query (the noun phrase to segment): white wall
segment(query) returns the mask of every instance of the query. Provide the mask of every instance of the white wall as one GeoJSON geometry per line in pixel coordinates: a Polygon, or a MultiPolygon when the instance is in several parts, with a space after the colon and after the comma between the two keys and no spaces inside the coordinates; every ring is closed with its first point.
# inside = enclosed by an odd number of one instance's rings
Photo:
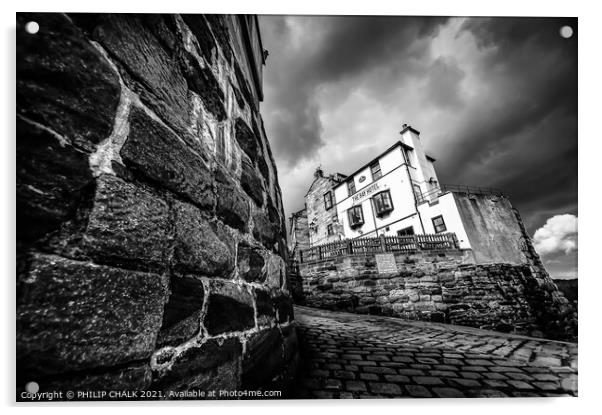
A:
{"type": "Polygon", "coordinates": [[[429,192],[435,188],[436,184],[429,183],[431,178],[438,181],[438,179],[432,162],[426,158],[426,154],[424,150],[420,136],[412,131],[410,128],[401,135],[403,143],[413,148],[411,152],[412,156],[410,161],[413,168],[412,173],[412,178],[421,188],[423,194],[429,192]]]}
{"type": "Polygon", "coordinates": [[[461,248],[468,249],[471,247],[465,228],[461,219],[457,205],[452,193],[447,193],[438,198],[438,203],[431,206],[429,203],[424,203],[418,206],[425,229],[425,233],[430,234],[434,234],[435,230],[431,219],[442,214],[448,232],[452,232],[456,234],[461,248]]]}
{"type": "Polygon", "coordinates": [[[375,182],[373,181],[369,167],[360,171],[352,178],[355,182],[357,192],[349,198],[346,183],[335,189],[336,204],[339,220],[342,224],[346,238],[352,238],[368,236],[376,236],[375,229],[382,228],[378,234],[385,232],[385,227],[389,226],[390,230],[385,233],[395,235],[397,230],[412,225],[417,233],[421,233],[421,228],[415,225],[417,218],[408,217],[416,212],[411,180],[408,176],[400,146],[382,156],[379,160],[381,168],[382,177],[375,182]],[[390,191],[394,210],[387,215],[379,218],[374,214],[371,197],[384,190],[390,191]],[[361,205],[364,217],[364,225],[354,229],[350,229],[347,210],[353,206],[361,205]],[[364,179],[360,184],[360,178],[364,175],[364,179]]]}

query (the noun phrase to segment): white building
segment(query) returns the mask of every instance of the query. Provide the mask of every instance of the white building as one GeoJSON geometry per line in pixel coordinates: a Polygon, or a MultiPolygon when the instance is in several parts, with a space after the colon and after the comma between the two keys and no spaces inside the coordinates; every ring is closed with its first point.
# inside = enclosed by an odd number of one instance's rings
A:
{"type": "Polygon", "coordinates": [[[325,175],[321,168],[316,171],[313,181],[305,197],[305,208],[291,218],[291,240],[306,240],[310,248],[346,239],[418,234],[454,233],[460,249],[472,249],[476,263],[500,262],[524,263],[528,236],[519,213],[512,205],[507,197],[496,190],[458,186],[440,185],[434,166],[435,160],[424,152],[419,132],[410,126],[404,125],[401,133],[401,139],[375,158],[348,176],[343,174],[325,175]],[[301,219],[305,222],[294,226],[301,219]]]}
{"type": "Polygon", "coordinates": [[[452,193],[441,193],[433,162],[436,160],[424,153],[418,131],[405,124],[401,134],[401,139],[377,157],[364,165],[347,177],[346,181],[336,185],[324,195],[324,202],[327,210],[333,209],[338,219],[338,226],[333,226],[327,231],[339,236],[339,239],[350,239],[360,237],[375,237],[383,234],[389,235],[430,234],[445,232],[452,232],[456,234],[461,248],[471,248],[452,193]]]}

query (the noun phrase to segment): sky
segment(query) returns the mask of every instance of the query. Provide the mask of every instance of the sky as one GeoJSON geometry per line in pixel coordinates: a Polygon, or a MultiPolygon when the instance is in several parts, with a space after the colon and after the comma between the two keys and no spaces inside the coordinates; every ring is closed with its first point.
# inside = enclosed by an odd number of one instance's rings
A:
{"type": "Polygon", "coordinates": [[[398,139],[402,124],[406,123],[418,130],[427,153],[437,159],[435,166],[441,183],[501,188],[518,209],[550,274],[556,278],[575,278],[577,269],[577,19],[535,18],[467,18],[368,16],[259,16],[263,45],[269,52],[264,73],[264,99],[261,112],[276,161],[286,216],[302,208],[305,194],[313,179],[313,172],[320,165],[327,174],[338,172],[348,174],[378,155],[398,139]],[[560,36],[560,27],[570,25],[575,33],[569,38],[560,36]]]}

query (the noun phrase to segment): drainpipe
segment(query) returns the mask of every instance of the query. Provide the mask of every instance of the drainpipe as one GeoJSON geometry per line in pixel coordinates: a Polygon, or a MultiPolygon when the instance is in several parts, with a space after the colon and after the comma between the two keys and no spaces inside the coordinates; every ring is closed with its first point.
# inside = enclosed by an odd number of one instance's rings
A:
{"type": "Polygon", "coordinates": [[[415,209],[417,214],[419,218],[420,224],[422,229],[422,233],[425,234],[425,230],[421,216],[421,215],[418,209],[418,203],[416,195],[414,191],[413,182],[412,178],[410,174],[409,168],[406,159],[405,165],[408,178],[413,195],[415,203],[415,209]]]}
{"type": "Polygon", "coordinates": [[[375,237],[377,237],[379,236],[377,230],[378,228],[376,224],[376,217],[374,211],[375,211],[374,202],[372,198],[370,198],[371,209],[373,218],[373,222],[375,227],[374,232],[375,230],[375,237]]]}

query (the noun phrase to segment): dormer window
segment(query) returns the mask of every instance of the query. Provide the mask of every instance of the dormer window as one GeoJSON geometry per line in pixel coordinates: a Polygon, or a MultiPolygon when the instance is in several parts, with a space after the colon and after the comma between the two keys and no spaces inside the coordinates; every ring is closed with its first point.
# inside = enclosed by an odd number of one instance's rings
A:
{"type": "Polygon", "coordinates": [[[382,175],[380,165],[378,161],[375,162],[375,163],[370,166],[370,168],[372,176],[373,181],[375,181],[379,179],[382,175]]]}
{"type": "Polygon", "coordinates": [[[349,224],[351,228],[354,228],[362,226],[364,224],[364,220],[363,213],[361,205],[360,205],[350,208],[347,212],[348,214],[349,224]]]}
{"type": "Polygon", "coordinates": [[[347,184],[348,192],[349,196],[350,196],[356,193],[355,182],[352,177],[352,179],[348,181],[347,180],[347,184]]]}
{"type": "Polygon", "coordinates": [[[373,198],[375,210],[375,214],[380,217],[385,215],[389,213],[393,210],[393,205],[389,189],[376,194],[373,198]]]}
{"type": "Polygon", "coordinates": [[[325,209],[328,210],[332,208],[333,206],[333,198],[332,191],[328,191],[324,196],[325,209]]]}

